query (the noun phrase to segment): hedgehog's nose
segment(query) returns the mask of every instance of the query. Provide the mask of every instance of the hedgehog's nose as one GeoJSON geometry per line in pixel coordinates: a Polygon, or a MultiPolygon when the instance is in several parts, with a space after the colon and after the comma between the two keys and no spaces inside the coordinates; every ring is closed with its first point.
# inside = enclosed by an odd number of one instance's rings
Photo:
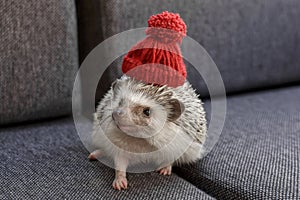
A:
{"type": "Polygon", "coordinates": [[[113,112],[113,116],[114,118],[117,117],[121,117],[125,115],[125,113],[123,109],[118,108],[118,109],[113,112]]]}

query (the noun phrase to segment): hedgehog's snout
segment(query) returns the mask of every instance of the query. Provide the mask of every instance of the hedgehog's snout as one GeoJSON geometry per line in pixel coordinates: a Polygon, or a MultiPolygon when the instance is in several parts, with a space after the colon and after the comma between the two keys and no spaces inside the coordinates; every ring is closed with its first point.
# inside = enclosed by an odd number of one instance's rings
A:
{"type": "Polygon", "coordinates": [[[118,108],[112,113],[112,117],[114,120],[120,118],[124,117],[126,113],[125,112],[122,108],[118,108]]]}

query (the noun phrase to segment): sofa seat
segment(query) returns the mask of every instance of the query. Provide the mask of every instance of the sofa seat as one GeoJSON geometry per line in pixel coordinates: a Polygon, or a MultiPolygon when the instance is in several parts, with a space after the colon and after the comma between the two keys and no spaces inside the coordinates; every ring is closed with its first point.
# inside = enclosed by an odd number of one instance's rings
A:
{"type": "MultiPolygon", "coordinates": [[[[13,199],[17,198],[38,199],[44,198],[59,199],[95,198],[132,199],[215,199],[299,199],[300,165],[300,86],[284,88],[232,96],[227,98],[227,115],[223,131],[218,142],[210,153],[200,161],[193,165],[176,168],[172,176],[162,176],[154,172],[141,174],[128,174],[129,189],[124,191],[114,191],[111,186],[114,176],[114,170],[97,161],[91,162],[87,159],[88,152],[83,146],[77,134],[71,118],[64,118],[46,121],[29,125],[22,125],[0,129],[0,177],[3,187],[0,188],[0,199],[13,199]]],[[[209,101],[204,105],[209,108],[209,101]]]]}
{"type": "Polygon", "coordinates": [[[195,165],[176,168],[176,173],[183,177],[190,182],[208,194],[218,199],[300,199],[300,109],[300,86],[289,87],[239,95],[228,97],[227,102],[227,114],[224,129],[217,143],[213,149],[208,155],[195,165]]]}
{"type": "Polygon", "coordinates": [[[0,193],[0,199],[160,199],[164,198],[169,199],[214,199],[183,179],[174,174],[171,176],[162,176],[155,172],[142,174],[128,174],[129,188],[124,191],[117,191],[112,188],[112,182],[114,178],[114,170],[97,161],[90,162],[87,158],[89,153],[82,144],[75,129],[73,120],[70,118],[64,118],[28,125],[21,125],[10,128],[0,128],[0,180],[1,184],[0,193]]]}

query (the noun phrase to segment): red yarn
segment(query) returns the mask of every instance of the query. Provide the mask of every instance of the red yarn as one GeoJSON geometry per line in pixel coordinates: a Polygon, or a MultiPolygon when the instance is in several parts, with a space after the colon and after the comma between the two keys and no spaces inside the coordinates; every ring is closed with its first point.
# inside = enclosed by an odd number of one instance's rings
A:
{"type": "Polygon", "coordinates": [[[182,85],[186,78],[186,69],[181,54],[179,43],[181,43],[183,37],[186,36],[186,26],[185,24],[178,14],[170,13],[166,11],[160,14],[154,15],[149,18],[148,23],[149,28],[147,28],[146,33],[148,36],[143,40],[134,45],[123,60],[122,68],[122,72],[138,80],[153,84],[162,85],[167,85],[172,87],[176,87],[182,85]]]}
{"type": "Polygon", "coordinates": [[[146,31],[146,34],[149,35],[153,36],[159,39],[160,41],[168,43],[171,42],[177,42],[181,43],[182,39],[182,38],[186,36],[186,26],[184,22],[180,17],[179,14],[170,13],[166,11],[160,14],[154,15],[153,15],[149,18],[148,23],[148,27],[149,27],[146,31]],[[154,27],[154,29],[152,28],[151,27],[154,27]]]}

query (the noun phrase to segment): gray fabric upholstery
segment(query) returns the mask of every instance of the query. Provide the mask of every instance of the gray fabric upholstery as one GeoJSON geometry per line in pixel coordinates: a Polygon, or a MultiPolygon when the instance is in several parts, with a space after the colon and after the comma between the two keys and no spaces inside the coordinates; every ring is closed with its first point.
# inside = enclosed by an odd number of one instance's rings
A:
{"type": "MultiPolygon", "coordinates": [[[[252,1],[230,0],[222,0],[210,1],[206,0],[196,1],[169,0],[163,1],[156,0],[152,1],[136,0],[109,0],[107,1],[98,1],[101,6],[97,11],[98,16],[101,20],[102,33],[105,38],[129,29],[147,26],[147,20],[149,16],[166,10],[179,13],[187,24],[188,30],[188,35],[200,43],[209,53],[218,66],[223,78],[227,92],[234,92],[257,88],[267,87],[300,81],[300,70],[299,66],[300,58],[300,45],[299,47],[300,33],[299,19],[300,17],[300,2],[296,0],[283,1],[281,0],[252,1]]],[[[198,88],[202,95],[208,95],[207,91],[203,81],[199,80],[199,75],[194,73],[190,68],[188,76],[191,83],[198,88]]],[[[115,78],[113,71],[105,79],[112,82],[115,78]]],[[[89,40],[100,41],[97,35],[96,38],[90,37],[89,40]]],[[[100,26],[100,23],[94,24],[92,20],[90,26],[100,26]]],[[[189,51],[192,55],[193,50],[189,51]]],[[[89,48],[85,53],[91,50],[89,48]]],[[[91,48],[92,44],[87,47],[91,48]]]]}
{"type": "Polygon", "coordinates": [[[78,67],[77,30],[75,10],[75,2],[67,0],[53,1],[43,0],[39,1],[31,0],[26,1],[12,0],[1,0],[0,5],[0,61],[1,65],[0,72],[0,124],[11,123],[69,114],[71,110],[71,95],[73,83],[76,71],[78,67]]]}
{"type": "Polygon", "coordinates": [[[91,50],[98,44],[102,41],[103,41],[101,17],[99,17],[99,14],[102,13],[101,8],[99,1],[100,0],[91,0],[87,1],[83,0],[76,0],[78,31],[78,37],[79,55],[80,63],[81,63],[91,50]]]}
{"type": "Polygon", "coordinates": [[[90,162],[87,158],[88,152],[83,146],[76,132],[72,119],[59,119],[54,121],[46,121],[42,123],[0,129],[0,199],[213,199],[191,184],[174,174],[171,176],[162,176],[155,172],[142,174],[128,174],[129,188],[124,191],[115,191],[111,185],[114,178],[114,170],[104,165],[97,161],[90,162]]]}
{"type": "MultiPolygon", "coordinates": [[[[60,119],[33,124],[0,129],[0,199],[184,199],[300,199],[300,175],[300,86],[249,94],[245,94],[228,98],[228,109],[225,127],[218,143],[210,154],[195,165],[185,166],[175,169],[176,174],[165,178],[156,173],[128,174],[129,189],[125,191],[116,191],[112,189],[111,184],[114,177],[114,171],[98,162],[88,162],[87,157],[88,153],[82,145],[77,134],[71,119],[60,119]]],[[[108,1],[92,0],[92,4],[78,15],[82,17],[97,11],[97,20],[81,21],[80,37],[81,56],[87,53],[99,41],[124,30],[146,26],[146,21],[150,15],[166,10],[180,13],[188,25],[188,34],[202,44],[210,54],[219,67],[228,93],[255,88],[272,86],[300,81],[299,54],[300,27],[298,20],[300,16],[300,2],[295,0],[241,1],[237,0],[195,1],[186,2],[179,0],[158,1],[128,0],[112,0],[108,1]],[[84,35],[89,32],[92,37],[84,35]]],[[[74,1],[65,0],[53,1],[34,1],[0,0],[0,83],[0,125],[4,124],[64,115],[71,112],[71,92],[77,66],[77,36],[74,1]]],[[[115,78],[116,70],[115,64],[120,66],[121,58],[112,64],[99,85],[104,92],[115,78]]],[[[189,65],[188,70],[188,79],[196,86],[203,96],[208,94],[204,84],[189,65]]],[[[209,108],[209,102],[204,105],[209,108]]]]}
{"type": "Polygon", "coordinates": [[[218,199],[300,199],[300,193],[300,100],[300,86],[292,87],[230,97],[228,99],[227,116],[223,131],[218,142],[212,151],[202,160],[195,165],[182,167],[176,169],[176,173],[197,186],[202,190],[218,199]]]}

